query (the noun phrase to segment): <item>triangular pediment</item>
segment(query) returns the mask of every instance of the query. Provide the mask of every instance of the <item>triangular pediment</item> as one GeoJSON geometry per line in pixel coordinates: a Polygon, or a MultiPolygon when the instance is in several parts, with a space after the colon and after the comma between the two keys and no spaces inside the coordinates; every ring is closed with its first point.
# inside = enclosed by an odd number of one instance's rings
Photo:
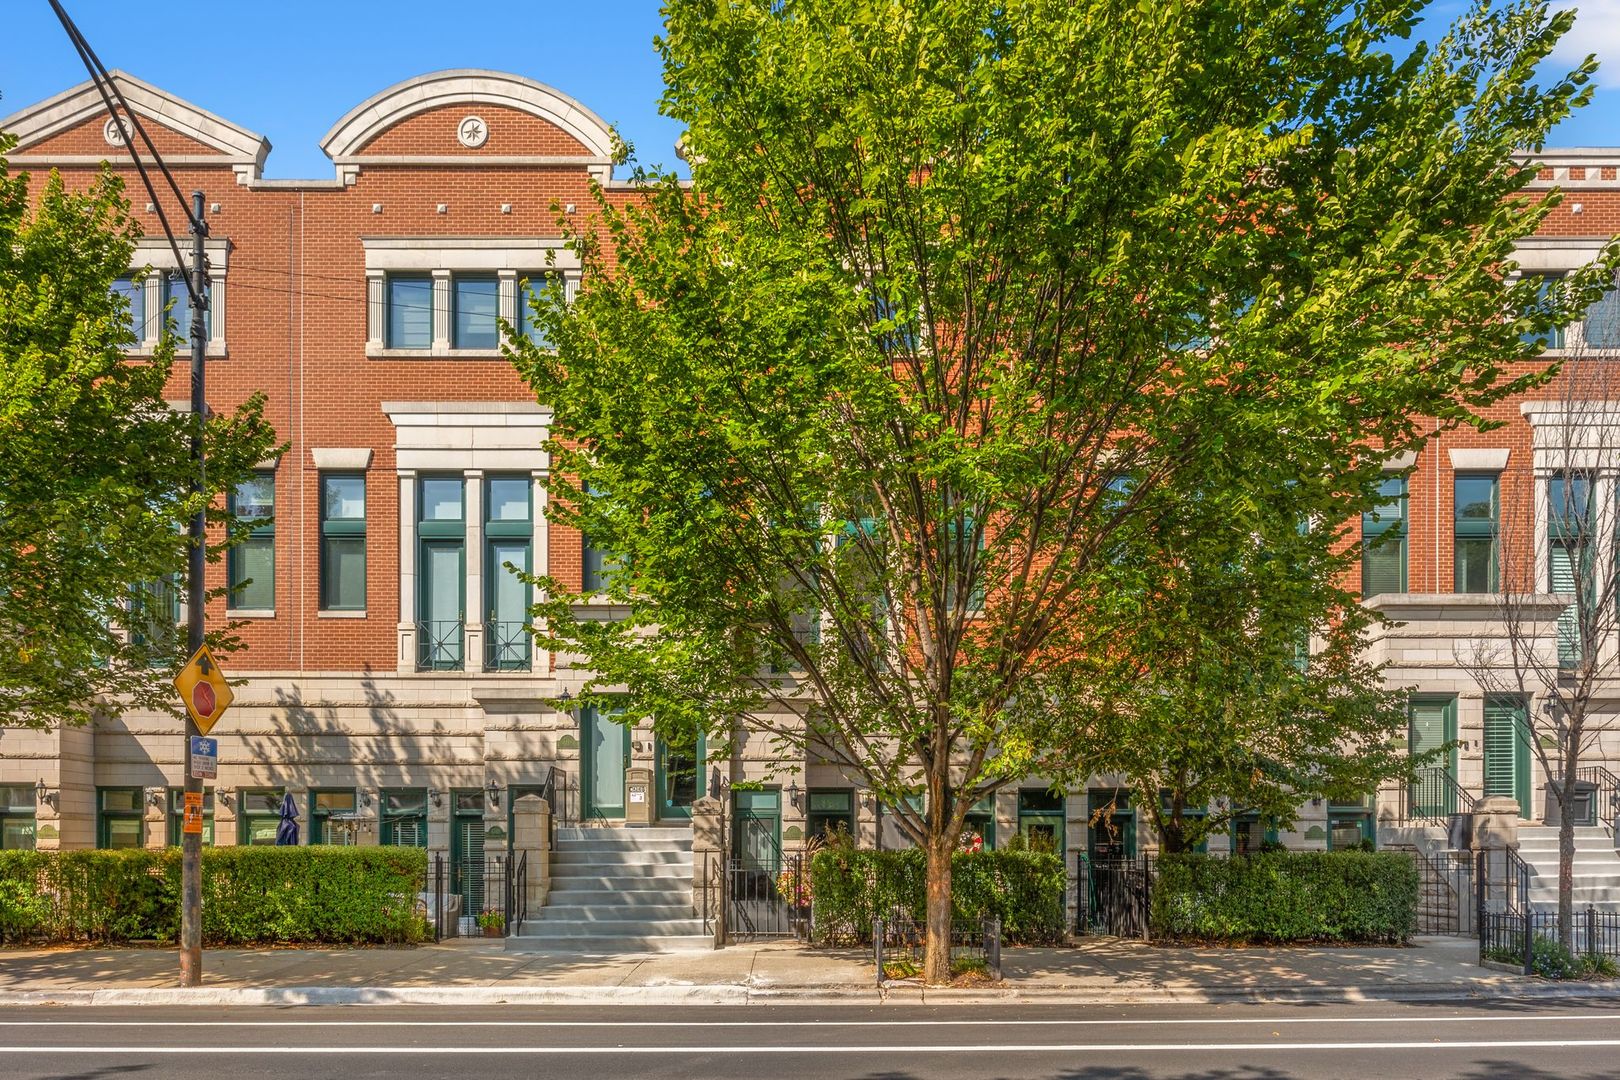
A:
{"type": "MultiPolygon", "coordinates": [[[[196,158],[217,157],[234,165],[250,165],[256,174],[271,148],[267,139],[121,71],[110,73],[126,103],[166,157],[172,154],[196,158]]],[[[75,156],[99,153],[112,159],[124,153],[115,130],[109,130],[106,105],[93,83],[88,81],[0,120],[0,128],[19,139],[13,155],[75,156]]]]}

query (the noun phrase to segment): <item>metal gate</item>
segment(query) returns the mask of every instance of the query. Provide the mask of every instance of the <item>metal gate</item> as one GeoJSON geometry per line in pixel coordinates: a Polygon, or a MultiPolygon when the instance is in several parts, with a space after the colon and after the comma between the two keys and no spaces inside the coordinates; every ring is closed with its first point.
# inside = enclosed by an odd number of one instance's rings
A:
{"type": "Polygon", "coordinates": [[[1419,873],[1419,899],[1416,914],[1415,933],[1427,935],[1470,935],[1475,933],[1476,907],[1474,885],[1474,859],[1469,851],[1443,851],[1429,854],[1413,847],[1409,851],[1419,873]]]}
{"type": "MultiPolygon", "coordinates": [[[[736,831],[731,844],[721,849],[730,852],[709,862],[705,868],[702,911],[705,931],[714,934],[719,944],[766,939],[809,936],[811,911],[807,861],[799,854],[782,854],[770,822],[740,814],[732,824],[736,831]]],[[[722,835],[727,831],[723,822],[722,835]]]]}

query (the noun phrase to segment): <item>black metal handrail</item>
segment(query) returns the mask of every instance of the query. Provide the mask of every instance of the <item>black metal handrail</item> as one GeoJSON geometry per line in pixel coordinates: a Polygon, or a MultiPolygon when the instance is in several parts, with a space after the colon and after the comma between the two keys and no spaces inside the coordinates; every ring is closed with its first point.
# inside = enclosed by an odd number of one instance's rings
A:
{"type": "Polygon", "coordinates": [[[485,623],[485,669],[489,671],[527,671],[532,669],[532,626],[526,622],[490,621],[485,623]]]}
{"type": "Polygon", "coordinates": [[[417,670],[422,671],[437,670],[458,671],[464,669],[464,620],[444,620],[440,621],[424,621],[416,623],[417,635],[417,670]]]}
{"type": "Polygon", "coordinates": [[[1409,821],[1424,821],[1444,825],[1451,816],[1461,813],[1474,813],[1477,807],[1477,799],[1460,786],[1447,767],[1426,767],[1414,770],[1403,792],[1403,819],[1409,821]]]}
{"type": "Polygon", "coordinates": [[[1595,788],[1593,806],[1597,824],[1607,829],[1612,836],[1620,816],[1620,778],[1604,766],[1592,765],[1577,769],[1578,782],[1590,784],[1595,788]]]}

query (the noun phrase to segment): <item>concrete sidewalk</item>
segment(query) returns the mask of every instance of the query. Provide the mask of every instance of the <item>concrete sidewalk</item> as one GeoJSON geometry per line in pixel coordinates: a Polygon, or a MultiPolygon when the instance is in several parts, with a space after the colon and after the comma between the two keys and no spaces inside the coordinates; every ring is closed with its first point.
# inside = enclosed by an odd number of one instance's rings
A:
{"type": "Polygon", "coordinates": [[[176,1004],[430,1003],[597,1004],[608,1002],[736,1004],[748,1002],[957,1001],[1034,1001],[1081,1004],[1246,1001],[1348,1001],[1541,996],[1620,996],[1620,984],[1549,984],[1476,966],[1477,944],[1467,939],[1428,938],[1406,949],[1164,949],[1116,939],[1092,939],[1073,949],[1005,949],[1002,984],[978,989],[926,990],[906,982],[877,987],[870,953],[851,950],[814,950],[790,943],[743,945],[707,953],[575,956],[507,952],[499,943],[475,939],[402,949],[209,950],[202,989],[175,989],[175,952],[155,949],[0,950],[0,1004],[176,1004]]]}

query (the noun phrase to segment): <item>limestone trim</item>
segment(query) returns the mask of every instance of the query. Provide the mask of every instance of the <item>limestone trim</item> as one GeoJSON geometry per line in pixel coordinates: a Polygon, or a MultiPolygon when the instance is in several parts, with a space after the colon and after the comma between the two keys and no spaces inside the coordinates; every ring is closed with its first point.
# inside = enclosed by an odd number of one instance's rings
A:
{"type": "Polygon", "coordinates": [[[314,466],[319,470],[327,471],[346,470],[365,470],[369,468],[372,455],[372,448],[311,448],[311,455],[314,466]]]}
{"type": "Polygon", "coordinates": [[[452,69],[417,76],[391,86],[352,109],[332,127],[319,144],[324,153],[340,164],[362,155],[362,148],[384,131],[413,116],[452,103],[471,106],[487,104],[528,113],[550,123],[577,139],[597,158],[613,158],[615,140],[611,126],[577,100],[545,84],[508,73],[478,69],[452,69]]]}
{"type": "MultiPolygon", "coordinates": [[[[154,352],[159,342],[164,309],[164,291],[166,282],[185,268],[176,261],[173,249],[166,240],[144,238],[137,241],[131,260],[131,271],[145,274],[140,283],[139,310],[132,312],[140,329],[140,340],[130,351],[130,355],[147,356],[154,352]]],[[[226,354],[227,277],[232,244],[229,238],[205,239],[205,253],[209,283],[209,338],[206,354],[211,358],[223,358],[226,354]]],[[[182,339],[189,333],[189,327],[178,327],[182,339]]],[[[176,280],[171,287],[171,292],[185,288],[176,280]]],[[[186,354],[189,348],[183,340],[179,352],[186,354]]]]}
{"type": "Polygon", "coordinates": [[[1454,471],[1463,472],[1505,472],[1510,456],[1510,449],[1452,448],[1448,452],[1451,465],[1454,471]]]}
{"type": "MultiPolygon", "coordinates": [[[[118,69],[108,73],[132,111],[143,120],[152,122],[219,151],[218,159],[247,166],[256,178],[270,150],[269,140],[118,69]]],[[[93,83],[87,81],[1,119],[0,129],[16,134],[20,151],[105,114],[105,104],[93,83]]],[[[110,146],[108,159],[129,156],[110,146]]]]}

